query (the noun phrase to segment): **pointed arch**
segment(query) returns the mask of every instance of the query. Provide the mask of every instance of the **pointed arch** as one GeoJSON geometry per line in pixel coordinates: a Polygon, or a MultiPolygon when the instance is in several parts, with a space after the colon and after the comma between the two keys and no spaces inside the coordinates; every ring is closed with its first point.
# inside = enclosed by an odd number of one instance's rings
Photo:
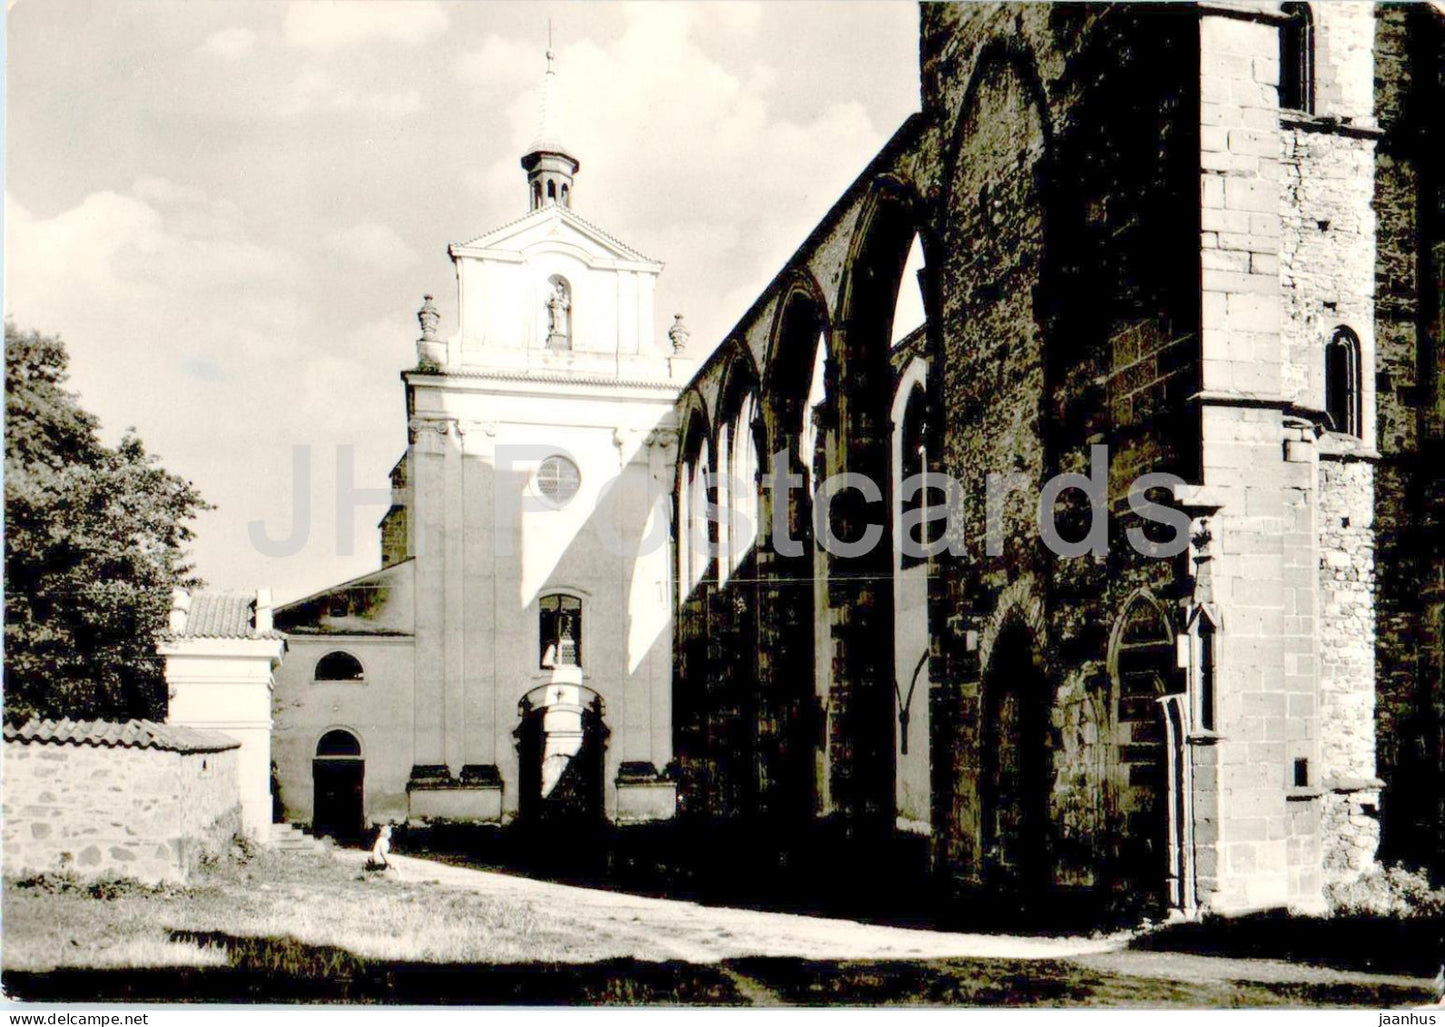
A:
{"type": "Polygon", "coordinates": [[[712,476],[711,447],[712,431],[705,402],[696,389],[689,389],[681,400],[681,426],[675,487],[676,565],[679,604],[685,603],[706,575],[711,553],[711,536],[704,518],[707,496],[712,476]]]}
{"type": "MultiPolygon", "coordinates": [[[[1148,588],[1138,588],[1127,598],[1111,632],[1108,651],[1108,669],[1116,691],[1120,688],[1121,675],[1139,672],[1138,668],[1162,659],[1171,664],[1174,658],[1175,634],[1165,607],[1148,588]]],[[[1161,689],[1167,685],[1167,678],[1158,682],[1161,689]]]]}
{"type": "Polygon", "coordinates": [[[794,269],[782,291],[769,334],[767,351],[759,382],[769,437],[766,443],[771,451],[789,435],[799,435],[812,372],[813,360],[820,337],[826,341],[832,335],[826,296],[816,278],[806,270],[794,269]]]}
{"type": "Polygon", "coordinates": [[[1053,135],[1047,95],[1034,52],[1016,38],[996,36],[979,46],[971,63],[972,69],[967,85],[952,119],[953,133],[944,162],[944,210],[950,210],[975,202],[975,197],[956,195],[957,168],[968,134],[972,128],[970,113],[976,109],[980,91],[985,81],[1002,67],[1017,77],[1023,88],[1028,104],[1038,112],[1045,154],[1053,152],[1053,135]]]}
{"type": "Polygon", "coordinates": [[[716,456],[718,475],[717,505],[722,515],[719,525],[718,579],[720,583],[726,581],[748,556],[758,536],[759,486],[758,474],[762,461],[758,440],[759,391],[755,366],[747,348],[733,340],[721,380],[714,421],[716,428],[716,456]]]}

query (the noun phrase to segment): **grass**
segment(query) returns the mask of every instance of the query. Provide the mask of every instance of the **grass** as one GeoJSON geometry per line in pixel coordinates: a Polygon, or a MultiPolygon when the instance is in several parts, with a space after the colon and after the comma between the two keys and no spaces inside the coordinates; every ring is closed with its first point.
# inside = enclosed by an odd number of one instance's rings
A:
{"type": "Polygon", "coordinates": [[[589,919],[554,896],[500,898],[467,889],[361,872],[357,863],[323,854],[261,851],[242,861],[206,869],[187,887],[146,888],[117,881],[84,886],[66,878],[4,883],[4,984],[7,995],[24,1000],[75,1001],[371,1002],[422,1004],[885,1004],[1186,1006],[1347,1005],[1378,1007],[1417,1004],[1429,998],[1427,989],[1388,979],[1346,981],[1317,973],[1255,979],[1259,963],[1209,961],[1216,975],[1199,974],[1199,955],[1119,952],[1108,961],[987,959],[827,960],[747,957],[706,964],[670,958],[668,936],[630,917],[589,919]]]}
{"type": "Polygon", "coordinates": [[[531,960],[594,960],[627,954],[602,939],[581,937],[561,918],[552,918],[528,904],[504,902],[474,893],[365,873],[323,854],[283,853],[263,850],[243,863],[231,863],[206,870],[190,886],[150,888],[105,885],[80,888],[65,881],[6,882],[4,892],[4,969],[35,971],[65,966],[101,968],[216,965],[219,954],[201,939],[210,934],[293,940],[299,949],[340,948],[361,959],[507,963],[531,960]]]}

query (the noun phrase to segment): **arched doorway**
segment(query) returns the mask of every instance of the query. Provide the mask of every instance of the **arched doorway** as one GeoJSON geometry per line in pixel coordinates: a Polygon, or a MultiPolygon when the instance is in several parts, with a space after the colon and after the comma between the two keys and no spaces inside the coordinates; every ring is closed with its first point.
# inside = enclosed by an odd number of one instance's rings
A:
{"type": "Polygon", "coordinates": [[[1052,768],[1048,737],[1052,694],[1048,681],[1035,656],[1033,640],[1023,625],[1013,620],[1003,630],[993,646],[983,682],[984,717],[980,751],[980,796],[982,875],[985,886],[1016,907],[1041,897],[1048,882],[1048,823],[1052,768]]]}
{"type": "MultiPolygon", "coordinates": [[[[516,730],[519,760],[518,816],[528,823],[599,823],[605,816],[605,750],[609,732],[604,723],[604,707],[600,695],[579,683],[555,679],[552,683],[533,689],[520,701],[518,710],[521,722],[516,730]]],[[[567,668],[558,667],[556,673],[559,678],[567,668]]]]}
{"type": "Polygon", "coordinates": [[[318,835],[327,835],[344,840],[360,838],[364,828],[364,761],[359,740],[349,730],[337,729],[326,732],[318,741],[313,762],[313,832],[318,835]]]}
{"type": "Polygon", "coordinates": [[[1190,818],[1186,741],[1189,723],[1184,674],[1177,668],[1174,634],[1164,609],[1145,591],[1132,596],[1116,627],[1109,652],[1113,692],[1114,791],[1115,887],[1124,898],[1154,908],[1183,908],[1190,818]]]}

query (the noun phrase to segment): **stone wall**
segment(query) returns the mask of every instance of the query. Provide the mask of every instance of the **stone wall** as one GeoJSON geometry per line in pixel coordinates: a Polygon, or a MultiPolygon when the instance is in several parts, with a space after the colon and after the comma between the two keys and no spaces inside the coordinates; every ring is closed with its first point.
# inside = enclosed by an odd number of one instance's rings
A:
{"type": "Polygon", "coordinates": [[[1440,112],[1445,102],[1445,27],[1430,5],[1381,4],[1375,15],[1376,115],[1383,136],[1378,144],[1374,204],[1378,221],[1375,275],[1379,461],[1376,486],[1377,574],[1378,579],[1376,676],[1379,697],[1376,720],[1380,773],[1390,786],[1383,799],[1381,857],[1445,870],[1445,636],[1445,485],[1442,416],[1445,412],[1441,339],[1445,334],[1445,148],[1440,112]]]}
{"type": "MultiPolygon", "coordinates": [[[[929,465],[964,485],[960,547],[927,562],[931,827],[935,868],[950,890],[1026,905],[1072,896],[1230,910],[1321,904],[1324,882],[1370,865],[1380,800],[1370,723],[1375,687],[1375,525],[1396,595],[1377,620],[1400,702],[1381,711],[1391,725],[1408,720],[1436,770],[1441,705],[1405,666],[1410,644],[1437,637],[1445,565],[1420,529],[1445,502],[1421,441],[1405,463],[1390,452],[1432,437],[1415,411],[1439,408],[1437,358],[1419,356],[1420,298],[1437,296],[1413,217],[1430,168],[1419,104],[1407,131],[1373,125],[1374,100],[1439,37],[1436,13],[1379,11],[1380,39],[1409,19],[1432,26],[1385,40],[1381,77],[1372,63],[1376,12],[1368,3],[1313,4],[1313,111],[1281,109],[1281,10],[1275,2],[1247,0],[1191,5],[926,4],[920,7],[922,105],[829,212],[691,385],[678,410],[706,436],[734,364],[745,361],[763,388],[763,437],[780,444],[798,414],[819,332],[827,345],[824,469],[868,469],[874,453],[870,407],[849,369],[877,370],[866,354],[873,313],[890,271],[873,256],[909,230],[924,240],[929,465]],[[1093,445],[1108,447],[1108,553],[1047,553],[1036,526],[1038,485],[1059,472],[1087,472],[1093,445]],[[1140,554],[1124,539],[1139,522],[1125,500],[1136,475],[1165,471],[1184,480],[1171,502],[1192,519],[1190,552],[1172,560],[1140,554]],[[1359,425],[1327,424],[1324,347],[1342,326],[1360,340],[1359,425]],[[1137,609],[1156,609],[1153,647],[1134,648],[1123,671],[1115,644],[1137,609]],[[1385,270],[1400,296],[1387,329],[1375,316],[1376,277],[1385,270]],[[1189,829],[1178,835],[1159,818],[1179,788],[1189,829]],[[989,510],[989,475],[1018,481],[1017,494],[989,510]],[[1374,454],[1377,380],[1383,462],[1374,454]],[[1396,204],[1376,221],[1371,198],[1396,204]]],[[[704,594],[680,605],[678,683],[696,720],[726,720],[731,732],[679,748],[704,783],[735,752],[741,787],[793,777],[825,813],[872,801],[866,780],[898,769],[861,758],[858,709],[880,682],[859,653],[870,594],[829,580],[844,565],[803,557],[794,569],[759,548],[757,596],[704,594]],[[812,781],[761,747],[766,704],[807,678],[823,711],[794,737],[819,752],[812,781]],[[810,605],[794,583],[816,584],[810,605]]],[[[1075,489],[1055,503],[1055,528],[1068,543],[1086,536],[1096,517],[1075,489]]],[[[812,515],[805,499],[786,511],[795,529],[812,515]]]]}
{"type": "MultiPolygon", "coordinates": [[[[935,166],[944,175],[936,223],[946,256],[937,285],[942,471],[965,483],[967,555],[940,558],[933,567],[935,825],[939,868],[963,891],[1005,883],[1035,891],[1040,882],[1013,882],[1009,849],[1043,845],[1049,888],[1123,903],[1156,901],[1164,858],[1150,818],[1163,804],[1148,758],[1165,734],[1156,703],[1123,693],[1109,666],[1109,639],[1131,596],[1142,589],[1172,608],[1181,588],[1174,562],[1142,558],[1124,539],[1134,521],[1124,501],[1130,481],[1145,472],[1197,473],[1196,422],[1186,400],[1198,390],[1198,18],[1180,9],[925,4],[922,51],[925,104],[944,124],[935,166]],[[1008,686],[990,664],[1001,658],[993,642],[1012,628],[1027,636],[1043,681],[1017,702],[1045,707],[1043,738],[1014,740],[1047,762],[1047,829],[1027,841],[988,804],[1016,771],[992,752],[1011,731],[994,690],[1008,686]],[[1109,554],[1058,557],[1043,549],[1034,517],[1039,484],[1058,472],[1086,472],[1092,444],[1108,446],[1109,554]],[[1025,487],[990,526],[984,501],[987,475],[1021,474],[1025,487]],[[1001,528],[1002,552],[983,552],[988,527],[1001,528]]],[[[1056,506],[1058,531],[1072,542],[1090,530],[1090,513],[1073,491],[1056,506]]]]}
{"type": "Polygon", "coordinates": [[[224,852],[240,829],[237,749],[184,753],[154,749],[18,742],[7,739],[3,745],[4,792],[3,811],[4,873],[10,880],[44,872],[73,872],[85,878],[126,877],[149,883],[183,881],[204,857],[224,852]]]}

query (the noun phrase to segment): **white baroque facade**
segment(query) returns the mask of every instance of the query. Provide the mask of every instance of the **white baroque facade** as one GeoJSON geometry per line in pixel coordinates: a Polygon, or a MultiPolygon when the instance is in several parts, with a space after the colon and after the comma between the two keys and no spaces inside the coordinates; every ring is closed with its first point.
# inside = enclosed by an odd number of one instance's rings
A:
{"type": "Polygon", "coordinates": [[[277,677],[274,751],[286,817],[340,835],[383,821],[486,823],[567,815],[630,822],[671,817],[676,793],[664,773],[671,759],[671,600],[668,541],[675,437],[672,406],[694,367],[682,352],[680,324],[663,340],[655,332],[653,298],[660,265],[603,232],[571,209],[578,163],[558,141],[544,106],[543,129],[523,160],[528,210],[520,219],[449,250],[457,275],[458,329],[448,339],[436,334],[441,317],[429,295],[421,311],[416,365],[403,373],[408,424],[407,451],[392,473],[393,505],[382,522],[382,566],[377,572],[309,596],[277,611],[292,651],[277,677]]]}

